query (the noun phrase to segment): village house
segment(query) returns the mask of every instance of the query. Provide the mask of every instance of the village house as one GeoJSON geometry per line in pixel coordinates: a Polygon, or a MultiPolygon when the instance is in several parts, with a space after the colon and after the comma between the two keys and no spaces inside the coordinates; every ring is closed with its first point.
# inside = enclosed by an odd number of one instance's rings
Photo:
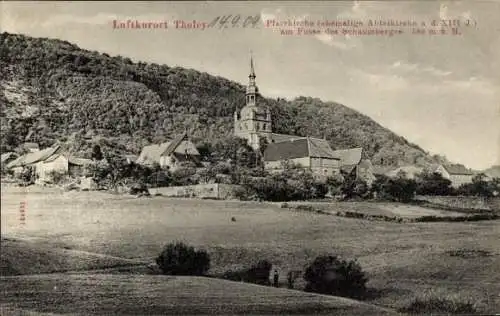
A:
{"type": "Polygon", "coordinates": [[[317,175],[331,175],[339,173],[339,169],[343,167],[352,170],[361,162],[361,148],[336,152],[332,150],[327,140],[317,138],[283,134],[272,133],[272,121],[270,109],[257,105],[258,88],[255,81],[256,77],[253,62],[251,58],[250,63],[249,83],[246,89],[246,105],[239,111],[235,111],[234,116],[234,135],[247,140],[248,144],[255,150],[259,149],[261,145],[261,139],[265,139],[268,144],[263,155],[264,165],[266,170],[274,172],[281,170],[285,162],[291,162],[309,169],[317,175]],[[359,151],[359,159],[350,158],[356,156],[359,151]]]}
{"type": "Polygon", "coordinates": [[[56,145],[45,149],[31,152],[21,156],[7,164],[7,168],[13,170],[15,175],[21,173],[25,167],[32,167],[34,171],[35,182],[40,183],[44,183],[53,181],[53,175],[57,174],[74,176],[78,176],[82,175],[84,166],[89,165],[92,160],[73,157],[68,154],[63,152],[61,147],[56,145]]]}
{"type": "Polygon", "coordinates": [[[451,185],[456,188],[463,184],[472,183],[472,178],[474,177],[474,173],[468,169],[464,166],[459,164],[454,164],[450,165],[437,165],[432,168],[432,172],[440,173],[442,177],[451,181],[451,185]]]}
{"type": "Polygon", "coordinates": [[[186,163],[193,163],[199,166],[200,160],[200,154],[195,145],[188,139],[186,131],[171,141],[160,144],[155,144],[144,147],[136,161],[139,164],[149,166],[153,166],[154,164],[158,164],[163,168],[167,168],[171,170],[174,170],[186,163]]]}
{"type": "Polygon", "coordinates": [[[277,143],[272,143],[268,145],[264,153],[264,164],[265,170],[272,172],[282,172],[286,161],[287,162],[298,165],[310,170],[314,175],[331,176],[340,173],[340,159],[334,155],[333,151],[326,140],[306,137],[296,139],[277,143]]]}
{"type": "MultiPolygon", "coordinates": [[[[53,157],[57,155],[60,150],[60,146],[53,146],[55,147],[50,147],[43,150],[40,150],[27,153],[21,156],[7,164],[7,168],[13,170],[14,174],[17,175],[21,173],[25,167],[31,166],[36,169],[37,164],[41,167],[40,163],[53,157]]],[[[45,174],[45,171],[40,171],[39,169],[38,173],[45,174]]],[[[35,170],[35,175],[37,172],[35,170]]]]}

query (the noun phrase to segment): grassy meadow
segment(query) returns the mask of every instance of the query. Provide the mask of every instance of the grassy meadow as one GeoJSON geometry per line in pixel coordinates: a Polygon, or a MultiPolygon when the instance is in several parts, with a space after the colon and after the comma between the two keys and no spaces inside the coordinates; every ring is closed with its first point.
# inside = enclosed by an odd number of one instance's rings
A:
{"type": "MultiPolygon", "coordinates": [[[[394,223],[347,218],[281,209],[279,204],[248,202],[178,199],[160,197],[138,198],[95,192],[24,192],[16,187],[16,192],[2,189],[2,204],[1,221],[2,237],[25,242],[44,253],[43,247],[51,247],[72,256],[85,256],[90,262],[77,264],[78,260],[65,260],[63,264],[55,263],[51,269],[37,270],[43,272],[57,270],[58,264],[63,271],[105,268],[109,259],[109,267],[153,262],[164,244],[178,239],[208,250],[212,260],[211,274],[252,264],[261,259],[268,259],[278,267],[283,283],[289,269],[301,269],[318,254],[333,253],[348,259],[357,258],[370,280],[368,284],[375,293],[368,303],[397,309],[415,297],[430,292],[446,297],[470,299],[481,312],[500,312],[500,221],[487,221],[456,223],[394,223]],[[22,200],[27,203],[26,223],[21,225],[19,219],[19,204],[22,200]]],[[[335,203],[328,206],[342,210],[397,212],[401,215],[410,211],[395,205],[356,202],[350,203],[335,203]]],[[[14,266],[18,273],[34,271],[29,262],[14,258],[16,252],[12,250],[10,259],[2,252],[2,273],[6,274],[4,266],[14,266]]],[[[11,281],[2,278],[2,287],[11,281]]],[[[35,265],[42,266],[45,260],[38,260],[35,265]]],[[[434,211],[425,209],[420,211],[430,213],[434,211]]]]}

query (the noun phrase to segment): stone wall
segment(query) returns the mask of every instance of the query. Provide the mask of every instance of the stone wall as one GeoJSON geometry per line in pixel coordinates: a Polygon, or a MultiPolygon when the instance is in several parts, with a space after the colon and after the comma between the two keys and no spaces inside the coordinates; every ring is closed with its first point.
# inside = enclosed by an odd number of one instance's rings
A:
{"type": "Polygon", "coordinates": [[[231,199],[235,198],[234,193],[239,186],[235,185],[225,184],[216,184],[204,184],[184,186],[163,187],[159,188],[155,188],[149,189],[150,194],[154,195],[159,194],[170,197],[189,197],[198,198],[221,199],[231,199]]]}
{"type": "Polygon", "coordinates": [[[424,201],[434,205],[452,208],[460,209],[483,210],[500,210],[500,197],[486,198],[482,197],[468,196],[417,196],[416,199],[420,201],[424,201]]]}

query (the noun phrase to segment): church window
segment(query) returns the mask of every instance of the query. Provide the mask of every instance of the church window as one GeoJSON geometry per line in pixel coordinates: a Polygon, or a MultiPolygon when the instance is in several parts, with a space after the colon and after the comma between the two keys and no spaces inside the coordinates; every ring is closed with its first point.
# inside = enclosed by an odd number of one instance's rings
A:
{"type": "Polygon", "coordinates": [[[263,128],[265,131],[267,127],[266,124],[263,124],[263,128]]]}

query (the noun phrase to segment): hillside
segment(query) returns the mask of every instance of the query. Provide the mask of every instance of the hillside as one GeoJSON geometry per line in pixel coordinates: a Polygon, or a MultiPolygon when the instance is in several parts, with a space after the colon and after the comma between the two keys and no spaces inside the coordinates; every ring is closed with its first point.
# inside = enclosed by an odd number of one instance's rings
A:
{"type": "Polygon", "coordinates": [[[483,171],[482,172],[488,176],[494,178],[500,178],[500,165],[495,165],[483,171]]]}
{"type": "Polygon", "coordinates": [[[2,236],[1,242],[2,246],[2,250],[0,254],[0,275],[5,276],[29,274],[38,274],[67,271],[76,270],[89,270],[116,267],[145,265],[145,263],[133,260],[94,253],[43,245],[20,239],[5,238],[2,236]]]}
{"type": "Polygon", "coordinates": [[[3,294],[0,299],[0,310],[3,315],[19,315],[21,311],[48,312],[60,314],[102,315],[242,315],[250,313],[256,315],[290,314],[313,315],[321,314],[326,315],[397,315],[393,311],[373,305],[345,298],[307,293],[208,278],[140,275],[66,274],[44,274],[0,279],[3,294]]]}
{"type": "MultiPolygon", "coordinates": [[[[138,153],[143,145],[160,141],[179,133],[187,127],[191,137],[198,144],[204,141],[210,142],[232,134],[233,112],[244,104],[244,85],[194,70],[140,62],[136,63],[127,58],[83,50],[68,42],[57,40],[2,33],[0,37],[0,73],[1,135],[2,151],[11,150],[26,140],[38,142],[43,146],[51,145],[57,140],[70,143],[73,148],[85,155],[89,154],[90,142],[99,139],[123,152],[138,153]]],[[[338,103],[322,101],[316,98],[300,97],[294,100],[262,98],[258,101],[270,107],[273,117],[273,131],[280,133],[326,137],[334,149],[362,146],[365,150],[365,156],[372,159],[374,164],[385,165],[427,164],[436,160],[419,147],[381,126],[366,116],[338,103]]],[[[248,70],[242,69],[242,79],[248,70]]]]}

